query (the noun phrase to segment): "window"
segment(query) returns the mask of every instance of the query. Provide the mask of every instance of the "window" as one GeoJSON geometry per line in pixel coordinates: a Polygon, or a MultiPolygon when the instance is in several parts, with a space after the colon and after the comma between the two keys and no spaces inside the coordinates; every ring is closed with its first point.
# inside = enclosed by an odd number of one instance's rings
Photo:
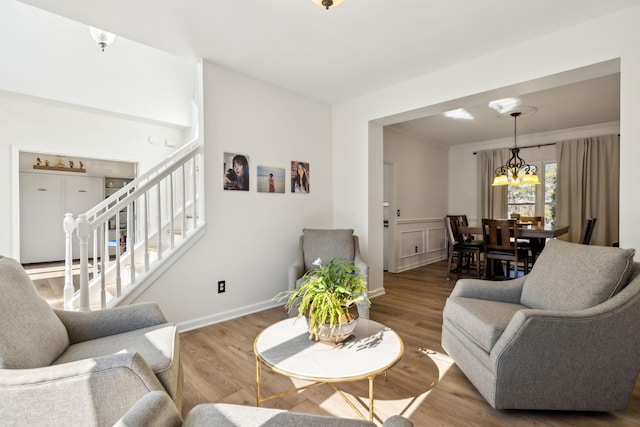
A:
{"type": "Polygon", "coordinates": [[[523,216],[536,216],[540,215],[544,216],[545,224],[555,224],[556,202],[556,191],[557,163],[554,162],[535,164],[538,168],[541,185],[529,185],[509,186],[507,199],[508,209],[508,216],[510,217],[512,213],[517,213],[523,216]]]}

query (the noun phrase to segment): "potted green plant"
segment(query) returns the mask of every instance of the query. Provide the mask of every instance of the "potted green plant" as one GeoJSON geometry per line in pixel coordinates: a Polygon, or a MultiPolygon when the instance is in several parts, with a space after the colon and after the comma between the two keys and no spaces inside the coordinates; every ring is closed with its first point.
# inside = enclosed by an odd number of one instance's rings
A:
{"type": "Polygon", "coordinates": [[[289,312],[297,306],[298,312],[297,317],[305,316],[307,320],[311,339],[338,343],[349,337],[355,326],[358,316],[356,304],[362,302],[371,305],[367,293],[366,281],[356,266],[343,260],[333,259],[323,266],[320,257],[313,263],[317,268],[312,269],[305,273],[302,284],[294,290],[283,292],[282,296],[288,298],[285,307],[289,312]]]}

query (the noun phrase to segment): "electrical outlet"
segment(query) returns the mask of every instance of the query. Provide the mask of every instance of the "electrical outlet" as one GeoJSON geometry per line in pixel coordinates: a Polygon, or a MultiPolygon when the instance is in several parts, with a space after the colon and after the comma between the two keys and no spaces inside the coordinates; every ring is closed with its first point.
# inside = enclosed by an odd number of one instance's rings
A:
{"type": "Polygon", "coordinates": [[[415,253],[418,253],[418,246],[415,246],[415,253]]]}
{"type": "Polygon", "coordinates": [[[218,293],[224,293],[226,289],[226,281],[222,280],[220,281],[218,281],[218,293]]]}

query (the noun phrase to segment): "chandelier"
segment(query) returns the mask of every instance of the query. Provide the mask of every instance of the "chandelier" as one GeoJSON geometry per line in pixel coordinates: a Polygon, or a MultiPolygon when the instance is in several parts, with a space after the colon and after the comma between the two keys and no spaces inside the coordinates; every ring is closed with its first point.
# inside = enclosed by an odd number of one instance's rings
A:
{"type": "Polygon", "coordinates": [[[514,147],[510,149],[511,153],[511,157],[505,165],[498,167],[495,171],[495,177],[492,186],[515,185],[532,184],[539,185],[540,183],[536,166],[527,164],[519,155],[520,148],[517,145],[517,117],[521,115],[521,112],[514,112],[510,114],[514,119],[514,147]]]}
{"type": "Polygon", "coordinates": [[[324,7],[328,10],[331,7],[339,5],[344,0],[312,0],[314,3],[322,7],[324,7]]]}

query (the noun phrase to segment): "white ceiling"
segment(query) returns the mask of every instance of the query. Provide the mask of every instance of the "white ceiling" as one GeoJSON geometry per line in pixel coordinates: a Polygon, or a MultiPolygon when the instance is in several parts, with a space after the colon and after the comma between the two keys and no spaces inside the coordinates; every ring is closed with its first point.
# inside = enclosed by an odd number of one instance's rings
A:
{"type": "MultiPolygon", "coordinates": [[[[334,103],[440,69],[476,57],[628,7],[639,5],[640,0],[538,0],[534,1],[490,0],[427,1],[423,0],[346,0],[340,5],[327,11],[308,0],[134,0],[21,0],[26,3],[177,55],[207,59],[229,68],[327,103],[334,103]]],[[[520,97],[524,105],[533,105],[539,112],[522,120],[523,131],[527,120],[533,132],[581,126],[592,118],[600,123],[619,120],[619,80],[605,79],[586,86],[579,85],[520,97]],[[533,127],[533,121],[539,121],[541,128],[533,127]],[[599,110],[586,108],[597,105],[599,110]]],[[[405,123],[403,128],[421,135],[427,129],[430,138],[448,144],[504,137],[513,133],[511,122],[502,132],[494,125],[486,126],[491,112],[481,105],[459,105],[467,108],[477,119],[467,124],[433,115],[423,123],[405,123]]]]}

